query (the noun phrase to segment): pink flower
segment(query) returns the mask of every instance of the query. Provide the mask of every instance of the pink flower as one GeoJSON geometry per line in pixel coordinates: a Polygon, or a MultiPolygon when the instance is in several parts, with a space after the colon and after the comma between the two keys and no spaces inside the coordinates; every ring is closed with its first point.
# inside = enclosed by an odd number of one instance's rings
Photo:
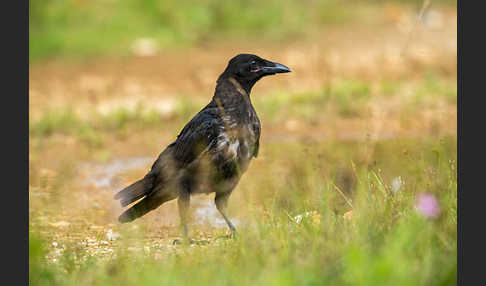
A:
{"type": "Polygon", "coordinates": [[[435,196],[429,193],[424,193],[426,194],[419,194],[417,198],[416,205],[418,212],[422,215],[427,218],[431,218],[433,219],[438,217],[440,213],[440,206],[435,196]]]}

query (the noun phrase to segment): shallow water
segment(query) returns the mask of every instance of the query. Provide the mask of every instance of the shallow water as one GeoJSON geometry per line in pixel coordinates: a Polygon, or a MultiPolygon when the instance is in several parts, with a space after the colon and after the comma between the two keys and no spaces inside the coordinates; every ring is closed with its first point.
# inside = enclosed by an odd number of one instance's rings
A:
{"type": "Polygon", "coordinates": [[[90,162],[81,163],[80,166],[81,170],[87,173],[84,183],[86,186],[93,185],[98,188],[110,189],[114,191],[119,189],[117,188],[121,186],[116,186],[116,178],[125,172],[143,168],[149,165],[154,160],[150,157],[128,157],[130,158],[116,159],[105,164],[90,162]]]}

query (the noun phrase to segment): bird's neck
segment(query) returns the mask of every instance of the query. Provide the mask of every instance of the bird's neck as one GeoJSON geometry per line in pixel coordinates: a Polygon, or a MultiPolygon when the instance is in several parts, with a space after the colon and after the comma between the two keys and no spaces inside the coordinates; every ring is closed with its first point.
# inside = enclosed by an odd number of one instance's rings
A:
{"type": "Polygon", "coordinates": [[[228,80],[239,93],[244,96],[248,97],[250,96],[251,88],[248,89],[250,90],[244,88],[235,78],[231,77],[229,77],[228,80]]]}
{"type": "Polygon", "coordinates": [[[228,76],[230,77],[221,77],[218,79],[214,95],[214,98],[224,103],[233,104],[241,104],[243,101],[251,105],[250,94],[252,88],[243,84],[234,77],[228,76]]]}
{"type": "Polygon", "coordinates": [[[243,89],[249,97],[253,87],[259,79],[259,78],[253,80],[249,80],[235,76],[235,75],[224,72],[225,73],[221,74],[217,81],[217,85],[226,83],[230,83],[239,89],[243,89]]]}

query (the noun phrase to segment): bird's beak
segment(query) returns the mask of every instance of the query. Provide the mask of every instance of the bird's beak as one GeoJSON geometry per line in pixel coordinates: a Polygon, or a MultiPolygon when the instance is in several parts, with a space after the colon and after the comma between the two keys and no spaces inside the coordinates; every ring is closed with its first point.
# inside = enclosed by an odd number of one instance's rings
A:
{"type": "Polygon", "coordinates": [[[276,62],[266,61],[266,65],[261,69],[266,73],[270,74],[283,73],[287,73],[292,71],[286,66],[282,64],[276,62]]]}

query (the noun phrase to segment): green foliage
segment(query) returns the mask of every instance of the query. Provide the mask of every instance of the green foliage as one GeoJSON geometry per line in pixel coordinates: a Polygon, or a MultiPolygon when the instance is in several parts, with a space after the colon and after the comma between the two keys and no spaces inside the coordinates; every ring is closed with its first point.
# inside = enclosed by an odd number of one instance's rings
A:
{"type": "MultiPolygon", "coordinates": [[[[62,0],[29,0],[29,59],[34,60],[60,56],[79,57],[110,53],[127,54],[134,40],[144,37],[154,38],[161,47],[177,47],[198,44],[209,40],[245,37],[247,40],[264,37],[268,40],[307,35],[328,25],[356,21],[363,21],[361,13],[358,5],[370,5],[378,6],[391,1],[375,0],[354,1],[350,3],[334,0],[306,1],[292,0],[277,1],[239,0],[228,1],[208,0],[197,1],[181,0],[131,0],[119,1],[97,0],[88,1],[62,0]]],[[[422,4],[423,0],[394,0],[393,2],[403,5],[413,5],[418,9],[422,4]]],[[[432,1],[434,5],[458,5],[455,0],[432,1]]]]}
{"type": "MultiPolygon", "coordinates": [[[[394,1],[386,0],[364,0],[364,2],[379,4],[384,4],[382,3],[390,2],[403,3],[416,5],[416,7],[421,7],[424,1],[422,0],[392,0],[394,1]]],[[[435,0],[430,2],[433,4],[436,5],[453,5],[457,6],[457,0],[435,0]]]]}
{"type": "Polygon", "coordinates": [[[100,132],[109,131],[115,131],[121,135],[130,127],[144,127],[162,124],[161,116],[157,111],[152,109],[144,110],[142,106],[138,106],[135,110],[131,110],[124,108],[120,108],[112,111],[106,114],[92,113],[88,118],[81,116],[75,112],[70,107],[51,110],[47,110],[38,120],[29,120],[29,133],[36,138],[40,138],[47,137],[55,133],[73,135],[93,147],[101,147],[103,143],[100,132]]]}
{"type": "Polygon", "coordinates": [[[53,285],[56,280],[57,270],[50,267],[45,263],[45,257],[46,252],[44,247],[45,243],[40,237],[36,234],[29,233],[29,285],[53,285]]]}
{"type": "Polygon", "coordinates": [[[330,92],[338,103],[339,109],[338,111],[340,115],[346,117],[350,117],[359,116],[359,110],[361,110],[363,105],[366,101],[370,99],[371,89],[369,83],[364,82],[356,81],[343,80],[334,85],[330,88],[330,92]]]}
{"type": "Polygon", "coordinates": [[[254,99],[256,108],[267,118],[276,122],[293,117],[304,119],[307,123],[314,124],[318,123],[315,119],[318,115],[322,115],[323,110],[327,110],[330,116],[335,111],[336,115],[340,117],[359,117],[364,112],[366,112],[366,104],[371,98],[371,88],[370,83],[357,80],[340,80],[335,83],[319,91],[311,91],[296,93],[289,93],[282,91],[276,93],[265,97],[254,99]]]}
{"type": "Polygon", "coordinates": [[[55,132],[65,132],[72,128],[77,127],[81,124],[79,119],[70,108],[65,110],[49,111],[45,113],[43,117],[34,123],[29,120],[29,132],[34,135],[45,136],[50,135],[55,132]]]}
{"type": "Polygon", "coordinates": [[[102,1],[98,0],[88,2],[69,0],[65,1],[55,0],[30,0],[29,52],[30,60],[35,60],[53,56],[83,56],[109,52],[123,54],[128,52],[132,43],[138,38],[147,37],[153,38],[163,47],[170,47],[193,44],[220,37],[236,38],[243,36],[256,39],[264,36],[270,39],[277,39],[288,36],[302,35],[322,24],[337,23],[351,18],[353,9],[347,9],[334,0],[313,2],[292,0],[280,1],[274,0],[268,1],[246,0],[227,1],[207,0],[200,1],[174,0],[163,1],[151,0],[102,1]]]}
{"type": "MultiPolygon", "coordinates": [[[[396,112],[403,113],[404,122],[426,107],[437,108],[437,104],[446,101],[450,103],[455,103],[457,99],[457,87],[430,72],[424,79],[417,82],[409,82],[386,80],[377,83],[377,89],[372,88],[373,83],[355,79],[338,80],[322,89],[303,92],[290,93],[286,91],[277,91],[267,95],[254,96],[253,103],[263,121],[272,124],[281,124],[290,119],[297,119],[308,126],[318,126],[331,120],[351,118],[369,118],[369,104],[385,104],[396,99],[400,99],[400,109],[396,112]],[[411,95],[403,95],[407,91],[411,95]]],[[[206,102],[202,100],[191,99],[187,96],[179,96],[173,111],[168,115],[148,106],[139,105],[131,109],[121,107],[106,113],[92,112],[88,115],[82,116],[71,107],[67,107],[44,111],[40,117],[29,121],[29,134],[35,138],[45,138],[57,133],[61,134],[72,135],[93,147],[103,147],[103,132],[113,132],[122,136],[134,128],[162,128],[170,126],[180,130],[186,122],[200,110],[206,102]]]]}

